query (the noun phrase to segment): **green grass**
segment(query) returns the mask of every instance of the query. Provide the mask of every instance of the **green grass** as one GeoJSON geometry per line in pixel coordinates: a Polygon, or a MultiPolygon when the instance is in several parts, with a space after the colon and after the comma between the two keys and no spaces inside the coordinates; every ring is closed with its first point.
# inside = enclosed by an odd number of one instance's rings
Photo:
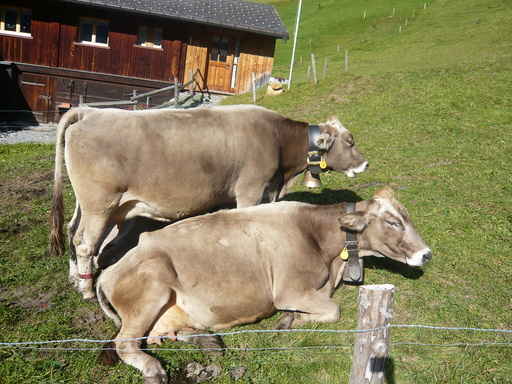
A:
{"type": "MultiPolygon", "coordinates": [[[[387,260],[368,260],[365,278],[367,284],[391,283],[396,286],[393,323],[500,328],[512,329],[512,302],[510,292],[512,278],[512,4],[507,0],[435,0],[424,10],[422,1],[391,0],[387,1],[307,0],[304,5],[304,20],[299,41],[298,57],[303,56],[303,66],[298,65],[292,90],[281,96],[270,98],[259,94],[258,103],[297,119],[319,123],[334,113],[355,135],[358,145],[370,162],[370,170],[353,180],[334,173],[322,175],[324,190],[307,191],[300,186],[287,198],[322,203],[338,201],[349,190],[366,200],[380,185],[393,185],[434,254],[434,260],[419,273],[387,260]],[[324,58],[329,56],[329,72],[316,86],[306,81],[305,59],[312,49],[322,67],[324,58]],[[350,71],[341,71],[342,56],[337,54],[337,44],[350,52],[350,71]],[[398,34],[398,25],[404,26],[406,16],[409,24],[398,34]],[[362,15],[366,8],[368,17],[363,23],[362,15]],[[395,6],[396,17],[388,17],[395,6]]],[[[0,339],[12,341],[87,337],[110,338],[116,330],[111,322],[102,318],[97,305],[83,302],[67,282],[67,260],[48,257],[46,249],[52,168],[53,145],[0,145],[0,339]]],[[[191,360],[219,363],[225,371],[215,383],[229,383],[228,369],[240,365],[249,368],[241,383],[348,383],[352,348],[336,350],[311,352],[229,352],[224,358],[210,358],[199,353],[159,351],[157,355],[171,375],[191,360]]],[[[392,345],[388,379],[396,383],[512,383],[511,347],[446,348],[392,345]]],[[[97,365],[95,352],[53,352],[0,349],[0,381],[8,383],[142,383],[139,373],[123,364],[111,369],[97,365]]],[[[350,335],[243,335],[225,338],[228,347],[252,347],[351,344],[350,335]]],[[[491,341],[512,341],[510,336],[403,329],[392,329],[392,342],[449,343],[491,341]]],[[[342,321],[336,324],[311,324],[316,328],[354,328],[356,324],[357,288],[343,286],[334,296],[342,308],[342,321]]],[[[292,32],[297,1],[267,1],[275,5],[292,32]]],[[[278,45],[275,74],[286,75],[292,41],[278,45]]],[[[241,329],[273,328],[276,317],[241,329]]],[[[66,193],[67,218],[71,215],[74,199],[68,186],[66,193]]],[[[230,103],[250,102],[250,96],[246,95],[226,100],[230,103]]]]}

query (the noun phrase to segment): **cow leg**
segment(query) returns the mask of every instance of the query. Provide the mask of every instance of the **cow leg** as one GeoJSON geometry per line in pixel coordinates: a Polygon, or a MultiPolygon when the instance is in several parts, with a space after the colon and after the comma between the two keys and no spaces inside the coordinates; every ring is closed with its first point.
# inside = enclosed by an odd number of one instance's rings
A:
{"type": "Polygon", "coordinates": [[[74,245],[73,240],[75,236],[80,222],[81,216],[81,210],[77,199],[73,216],[71,220],[68,224],[68,246],[70,254],[69,263],[69,280],[72,285],[76,288],[78,288],[79,280],[79,276],[76,258],[76,250],[74,245]]]}
{"type": "Polygon", "coordinates": [[[243,183],[239,182],[235,189],[237,208],[241,208],[245,207],[254,206],[260,204],[264,196],[266,185],[264,184],[259,185],[258,184],[250,182],[243,183]]]}
{"type": "Polygon", "coordinates": [[[335,322],[339,320],[340,316],[340,307],[330,299],[329,296],[321,291],[317,291],[312,294],[294,299],[286,299],[285,303],[278,306],[276,302],[276,307],[283,310],[294,311],[295,313],[286,315],[282,319],[284,323],[283,326],[290,328],[293,326],[299,326],[305,323],[312,322],[335,322]]]}
{"type": "Polygon", "coordinates": [[[142,372],[145,384],[167,384],[167,374],[157,359],[140,350],[140,341],[131,340],[125,341],[121,340],[143,337],[151,328],[155,321],[165,308],[171,298],[171,292],[163,285],[153,278],[133,280],[132,276],[127,276],[122,283],[118,284],[111,297],[118,297],[119,303],[111,302],[121,319],[122,327],[116,339],[116,351],[121,360],[142,372]],[[138,286],[138,291],[131,296],[126,296],[127,287],[138,286]]]}
{"type": "MultiPolygon", "coordinates": [[[[143,374],[145,384],[163,384],[167,383],[167,374],[157,359],[141,351],[140,346],[141,341],[115,341],[116,351],[118,355],[123,362],[136,368],[143,374]]],[[[123,319],[123,325],[116,339],[127,339],[143,337],[145,332],[144,328],[149,328],[152,322],[139,322],[134,326],[123,319]],[[129,328],[125,324],[130,324],[129,328]]],[[[149,314],[145,313],[146,317],[149,314]]]]}
{"type": "Polygon", "coordinates": [[[87,215],[84,213],[80,222],[79,227],[73,239],[73,242],[76,248],[77,258],[77,267],[79,279],[78,282],[78,290],[82,294],[84,299],[91,299],[95,298],[95,294],[93,290],[93,267],[92,263],[94,254],[99,248],[100,243],[106,230],[108,222],[108,215],[87,215]]]}
{"type": "Polygon", "coordinates": [[[277,172],[270,181],[266,187],[263,194],[262,203],[266,203],[273,202],[277,201],[284,183],[283,175],[279,172],[277,172]]]}

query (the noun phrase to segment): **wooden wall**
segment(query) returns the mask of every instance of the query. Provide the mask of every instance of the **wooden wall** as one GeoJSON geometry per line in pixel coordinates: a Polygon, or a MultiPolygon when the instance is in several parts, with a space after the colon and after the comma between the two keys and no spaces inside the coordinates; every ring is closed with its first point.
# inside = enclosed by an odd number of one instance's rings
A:
{"type": "Polygon", "coordinates": [[[255,73],[256,78],[266,75],[270,75],[272,71],[274,53],[275,49],[275,38],[255,35],[245,35],[241,41],[239,66],[236,85],[236,93],[243,93],[249,91],[251,88],[251,73],[255,73]]]}
{"type": "Polygon", "coordinates": [[[181,65],[182,44],[185,39],[183,24],[161,19],[151,19],[122,12],[115,12],[71,5],[56,7],[55,2],[22,0],[6,2],[5,6],[24,7],[32,9],[32,37],[16,37],[0,34],[0,60],[11,61],[119,75],[171,82],[175,76],[181,79],[183,69],[181,65]],[[77,42],[79,21],[81,17],[91,17],[109,20],[109,47],[100,47],[81,44],[77,42]],[[139,25],[154,25],[163,28],[162,49],[136,46],[139,25]]]}

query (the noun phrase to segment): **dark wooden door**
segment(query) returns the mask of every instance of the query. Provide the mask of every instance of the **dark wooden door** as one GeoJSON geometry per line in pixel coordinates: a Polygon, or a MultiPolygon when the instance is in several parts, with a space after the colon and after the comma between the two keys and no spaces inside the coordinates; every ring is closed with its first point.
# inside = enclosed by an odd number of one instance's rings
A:
{"type": "Polygon", "coordinates": [[[209,63],[208,61],[208,74],[207,79],[208,89],[225,92],[234,92],[234,88],[232,86],[232,77],[235,49],[235,41],[232,37],[219,35],[213,35],[209,43],[208,52],[209,63]]]}
{"type": "Polygon", "coordinates": [[[20,82],[20,86],[27,105],[38,122],[43,123],[47,123],[51,114],[52,104],[52,97],[49,76],[29,73],[23,73],[20,82]]]}

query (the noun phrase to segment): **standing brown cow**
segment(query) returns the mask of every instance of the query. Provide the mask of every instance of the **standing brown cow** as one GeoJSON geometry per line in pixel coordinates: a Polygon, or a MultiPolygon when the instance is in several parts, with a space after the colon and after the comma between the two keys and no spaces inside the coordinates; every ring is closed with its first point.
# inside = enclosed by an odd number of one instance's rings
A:
{"type": "MultiPolygon", "coordinates": [[[[63,252],[63,220],[62,171],[64,159],[76,199],[75,213],[69,225],[70,246],[77,259],[70,258],[70,280],[77,285],[85,299],[94,297],[92,286],[92,259],[97,253],[102,240],[113,225],[119,225],[129,218],[139,216],[170,222],[210,211],[218,207],[233,204],[237,207],[246,207],[258,204],[264,199],[275,202],[289,181],[306,168],[309,144],[308,124],[291,120],[264,108],[255,106],[226,106],[222,107],[171,110],[128,111],[109,109],[78,108],[67,112],[59,123],[56,148],[54,201],[52,213],[53,225],[51,236],[51,249],[58,254],[63,252]]],[[[367,162],[356,148],[352,134],[334,117],[317,128],[318,133],[313,140],[328,168],[353,176],[367,168],[367,162]]]]}

